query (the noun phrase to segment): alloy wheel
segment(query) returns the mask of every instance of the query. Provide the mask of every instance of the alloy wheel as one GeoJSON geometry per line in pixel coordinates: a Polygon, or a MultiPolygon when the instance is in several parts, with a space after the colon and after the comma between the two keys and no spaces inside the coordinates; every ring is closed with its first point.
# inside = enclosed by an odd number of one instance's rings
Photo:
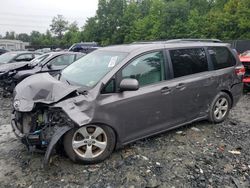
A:
{"type": "Polygon", "coordinates": [[[224,117],[227,113],[229,109],[229,105],[228,100],[224,97],[220,97],[222,98],[219,98],[215,104],[214,111],[214,117],[218,120],[220,120],[224,118],[224,117]]]}
{"type": "Polygon", "coordinates": [[[90,126],[85,126],[78,129],[74,134],[72,140],[72,147],[75,152],[79,157],[83,158],[87,158],[89,159],[97,157],[101,155],[105,150],[107,146],[107,136],[104,130],[100,127],[93,125],[88,125],[90,126]]]}

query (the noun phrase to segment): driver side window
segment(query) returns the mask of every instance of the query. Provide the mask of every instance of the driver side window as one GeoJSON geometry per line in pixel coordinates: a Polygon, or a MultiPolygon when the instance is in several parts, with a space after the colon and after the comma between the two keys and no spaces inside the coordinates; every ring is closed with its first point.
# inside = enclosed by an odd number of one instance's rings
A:
{"type": "Polygon", "coordinates": [[[58,56],[52,60],[50,62],[51,65],[56,66],[60,66],[67,65],[71,64],[74,60],[75,59],[75,55],[71,54],[72,55],[64,55],[58,56]]]}
{"type": "Polygon", "coordinates": [[[151,84],[159,82],[165,79],[164,62],[164,58],[163,53],[164,52],[160,51],[159,52],[155,52],[144,55],[134,60],[122,70],[122,79],[126,78],[130,78],[137,79],[140,87],[151,84]]]}
{"type": "Polygon", "coordinates": [[[16,59],[16,61],[31,61],[33,59],[33,55],[31,54],[22,54],[24,55],[19,55],[16,59]]]}

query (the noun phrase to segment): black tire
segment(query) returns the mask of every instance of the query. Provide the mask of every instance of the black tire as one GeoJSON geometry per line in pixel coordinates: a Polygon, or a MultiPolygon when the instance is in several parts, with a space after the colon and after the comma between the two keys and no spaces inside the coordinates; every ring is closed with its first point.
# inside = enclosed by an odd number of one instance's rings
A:
{"type": "MultiPolygon", "coordinates": [[[[93,164],[98,163],[103,161],[110,156],[114,149],[116,144],[116,136],[114,132],[110,127],[103,125],[85,125],[87,126],[72,129],[65,134],[63,142],[64,146],[64,149],[67,155],[73,162],[85,164],[93,164]],[[101,128],[105,133],[106,134],[105,139],[106,137],[106,147],[99,155],[95,157],[89,158],[84,157],[79,154],[81,152],[77,152],[76,149],[73,148],[73,140],[75,140],[76,136],[81,128],[85,128],[88,129],[92,127],[94,127],[92,126],[101,128]]],[[[83,149],[84,150],[85,149],[81,147],[87,147],[87,145],[86,145],[78,148],[77,150],[83,149]]],[[[99,148],[93,145],[93,147],[96,147],[97,149],[99,148]]],[[[82,140],[85,140],[85,136],[84,139],[82,140]]],[[[96,140],[97,142],[97,137],[96,140]]]]}
{"type": "Polygon", "coordinates": [[[224,121],[228,116],[229,113],[232,106],[232,100],[230,96],[226,93],[224,92],[220,92],[214,99],[210,107],[209,113],[208,116],[209,121],[213,123],[220,123],[224,121]],[[227,111],[226,109],[225,114],[221,117],[223,118],[217,118],[215,114],[216,109],[218,109],[216,105],[218,101],[223,100],[221,99],[225,99],[227,102],[228,106],[227,111]]]}

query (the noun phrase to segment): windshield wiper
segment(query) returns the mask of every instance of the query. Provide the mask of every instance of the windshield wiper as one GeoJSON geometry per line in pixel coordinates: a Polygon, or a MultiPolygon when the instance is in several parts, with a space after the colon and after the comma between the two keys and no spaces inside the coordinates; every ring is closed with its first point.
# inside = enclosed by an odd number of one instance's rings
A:
{"type": "MultiPolygon", "coordinates": [[[[58,80],[61,80],[61,77],[62,73],[60,71],[58,74],[58,80]]],[[[69,85],[73,85],[66,79],[62,79],[65,80],[69,85]]]]}
{"type": "Polygon", "coordinates": [[[66,82],[70,85],[71,85],[69,81],[65,79],[66,82]]]}

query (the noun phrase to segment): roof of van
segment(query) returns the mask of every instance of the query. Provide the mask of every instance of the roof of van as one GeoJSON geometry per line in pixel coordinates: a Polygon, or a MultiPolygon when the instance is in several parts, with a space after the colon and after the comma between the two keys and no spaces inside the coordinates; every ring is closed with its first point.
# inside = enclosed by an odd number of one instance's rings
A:
{"type": "Polygon", "coordinates": [[[164,42],[154,42],[136,43],[120,45],[117,45],[105,47],[100,49],[106,51],[106,50],[110,51],[125,52],[129,53],[133,51],[142,50],[147,50],[161,48],[167,48],[165,49],[171,48],[175,48],[192,47],[196,47],[215,46],[229,46],[231,45],[227,43],[213,42],[195,42],[191,41],[187,42],[188,41],[182,42],[169,42],[171,43],[166,42],[162,41],[164,42]]]}

